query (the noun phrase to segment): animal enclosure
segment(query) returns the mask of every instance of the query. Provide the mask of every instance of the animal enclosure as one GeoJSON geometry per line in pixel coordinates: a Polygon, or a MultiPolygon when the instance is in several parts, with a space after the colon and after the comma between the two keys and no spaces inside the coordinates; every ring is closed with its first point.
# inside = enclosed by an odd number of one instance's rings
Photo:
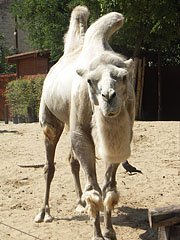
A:
{"type": "MultiPolygon", "coordinates": [[[[1,161],[0,170],[1,174],[0,193],[1,198],[0,205],[1,216],[0,221],[20,230],[33,235],[42,240],[58,240],[63,237],[64,240],[84,240],[84,235],[87,239],[91,239],[91,226],[87,214],[77,214],[74,210],[76,206],[76,195],[74,189],[74,185],[70,167],[66,160],[68,155],[70,146],[69,135],[65,131],[58,146],[55,159],[56,165],[56,171],[50,195],[52,212],[55,218],[54,222],[47,224],[35,224],[33,220],[38,208],[42,203],[42,199],[44,192],[44,180],[42,176],[43,168],[21,168],[17,165],[32,164],[40,164],[44,163],[44,149],[42,132],[38,123],[26,124],[11,124],[6,125],[0,121],[0,157],[1,161]]],[[[148,218],[148,209],[159,206],[160,207],[179,204],[180,200],[179,188],[180,184],[179,143],[179,122],[135,122],[134,133],[132,144],[132,155],[129,162],[138,168],[142,170],[143,174],[136,174],[132,175],[126,174],[124,169],[120,166],[117,175],[117,187],[120,192],[121,199],[113,213],[113,222],[117,235],[117,240],[157,240],[157,229],[150,229],[148,218]]],[[[31,237],[0,224],[0,239],[11,240],[29,240],[31,237]]],[[[97,173],[100,185],[103,182],[104,162],[99,160],[97,163],[97,173]]],[[[81,171],[81,177],[84,184],[84,175],[81,171]]]]}

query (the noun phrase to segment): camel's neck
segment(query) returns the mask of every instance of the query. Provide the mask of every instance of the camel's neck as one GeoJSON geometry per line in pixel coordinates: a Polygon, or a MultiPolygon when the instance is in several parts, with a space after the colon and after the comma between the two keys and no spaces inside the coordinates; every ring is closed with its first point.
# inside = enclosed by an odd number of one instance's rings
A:
{"type": "Polygon", "coordinates": [[[93,127],[92,133],[95,143],[98,147],[97,151],[100,156],[100,158],[102,158],[109,162],[120,162],[124,161],[129,157],[130,153],[130,148],[131,134],[132,134],[131,130],[131,126],[129,116],[125,108],[121,111],[121,112],[118,117],[110,119],[111,118],[105,118],[100,111],[96,109],[94,114],[93,117],[92,123],[93,127]]]}

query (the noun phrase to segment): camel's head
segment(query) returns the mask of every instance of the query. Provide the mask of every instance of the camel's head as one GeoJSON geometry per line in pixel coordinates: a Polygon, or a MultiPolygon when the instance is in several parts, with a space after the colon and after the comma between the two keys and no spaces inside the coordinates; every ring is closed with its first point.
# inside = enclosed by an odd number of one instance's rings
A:
{"type": "Polygon", "coordinates": [[[130,72],[132,72],[133,60],[125,60],[116,55],[116,56],[112,56],[112,54],[106,56],[106,54],[102,54],[99,58],[95,59],[90,65],[88,70],[80,69],[77,70],[77,73],[86,80],[88,84],[88,88],[91,102],[94,105],[98,105],[101,110],[104,117],[116,117],[120,113],[122,105],[126,101],[127,97],[127,89],[129,78],[130,72]],[[112,58],[113,57],[113,61],[112,58]]]}

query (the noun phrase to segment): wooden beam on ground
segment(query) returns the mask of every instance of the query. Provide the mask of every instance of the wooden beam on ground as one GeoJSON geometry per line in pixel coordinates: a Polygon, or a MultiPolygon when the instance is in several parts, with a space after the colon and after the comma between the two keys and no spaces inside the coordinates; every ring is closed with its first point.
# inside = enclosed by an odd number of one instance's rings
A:
{"type": "Polygon", "coordinates": [[[151,228],[163,226],[170,226],[174,225],[178,223],[180,223],[180,205],[176,205],[176,206],[173,205],[171,206],[159,208],[150,209],[148,212],[149,221],[150,225],[151,228]]]}

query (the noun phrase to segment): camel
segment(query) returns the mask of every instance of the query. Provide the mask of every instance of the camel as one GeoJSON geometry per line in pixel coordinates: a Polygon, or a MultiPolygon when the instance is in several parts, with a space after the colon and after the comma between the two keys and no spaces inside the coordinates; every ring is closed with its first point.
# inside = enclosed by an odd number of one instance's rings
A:
{"type": "Polygon", "coordinates": [[[45,138],[46,160],[46,164],[44,170],[46,185],[45,197],[42,209],[35,218],[35,222],[50,222],[54,218],[50,215],[49,200],[50,186],[52,181],[55,169],[54,164],[54,157],[56,146],[65,126],[69,129],[71,141],[71,150],[69,156],[69,160],[72,172],[75,182],[75,188],[78,200],[77,209],[81,211],[85,208],[92,220],[93,224],[93,240],[111,239],[116,240],[116,234],[113,228],[111,218],[111,212],[119,199],[119,194],[116,185],[116,172],[120,163],[124,162],[130,155],[130,145],[132,137],[135,108],[135,97],[133,87],[131,83],[131,77],[133,69],[133,59],[128,60],[123,56],[114,52],[108,42],[113,33],[117,31],[123,25],[124,19],[122,14],[116,12],[112,12],[101,17],[87,29],[87,23],[89,15],[88,9],[84,6],[77,6],[72,12],[70,20],[69,30],[65,36],[64,53],[60,59],[50,70],[44,82],[40,106],[39,117],[45,138]],[[99,187],[96,174],[96,157],[104,160],[106,167],[105,177],[102,189],[99,187]],[[79,175],[80,164],[84,171],[87,183],[82,193],[79,175]],[[100,224],[100,211],[104,209],[104,218],[105,226],[102,234],[100,224]]]}

